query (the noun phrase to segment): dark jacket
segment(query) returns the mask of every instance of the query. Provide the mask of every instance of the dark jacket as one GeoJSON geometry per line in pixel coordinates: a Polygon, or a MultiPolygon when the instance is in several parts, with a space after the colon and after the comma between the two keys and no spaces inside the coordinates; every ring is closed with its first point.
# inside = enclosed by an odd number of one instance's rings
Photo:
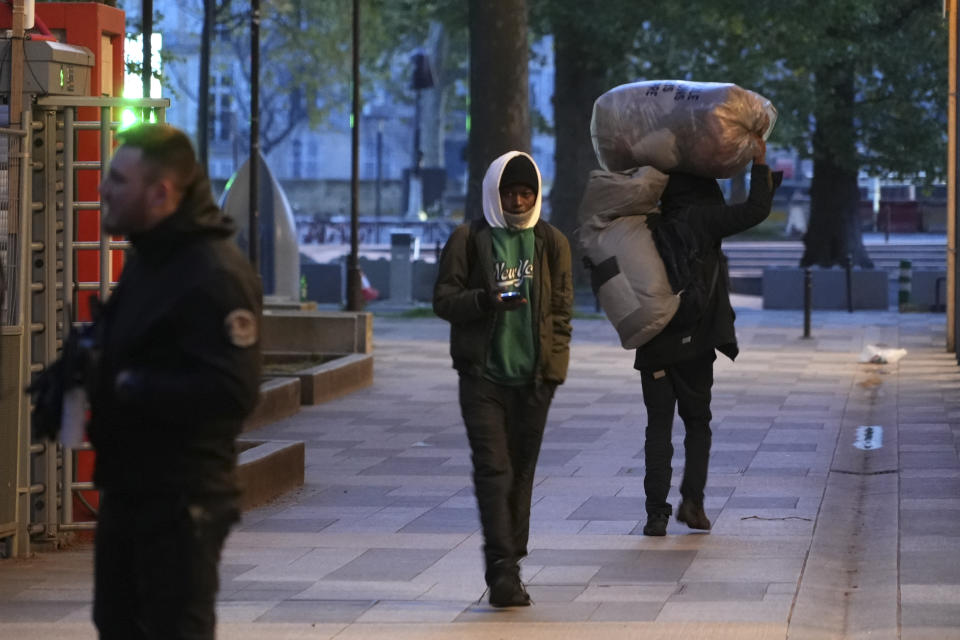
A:
{"type": "Polygon", "coordinates": [[[714,290],[700,323],[692,327],[677,327],[671,322],[662,332],[636,351],[634,367],[639,370],[657,370],[667,366],[695,358],[715,349],[733,359],[738,355],[738,349],[734,325],[735,315],[729,300],[729,274],[726,257],[721,250],[721,239],[746,230],[760,223],[769,215],[774,192],[782,174],[773,174],[767,165],[753,165],[750,192],[746,202],[726,206],[720,187],[714,179],[679,173],[672,173],[661,199],[661,210],[664,216],[680,216],[689,228],[697,235],[696,242],[702,249],[703,262],[699,265],[701,281],[709,284],[716,275],[714,290]]]}
{"type": "Polygon", "coordinates": [[[93,410],[88,432],[96,452],[95,484],[103,489],[138,492],[235,492],[236,436],[257,402],[260,370],[259,329],[261,318],[261,296],[257,276],[232,240],[233,224],[213,203],[208,182],[203,177],[190,186],[178,211],[145,234],[130,237],[134,250],[95,328],[100,355],[95,381],[88,385],[93,410]],[[117,385],[120,372],[125,372],[125,384],[117,385]],[[253,319],[254,327],[242,321],[253,319]]]}
{"type": "MultiPolygon", "coordinates": [[[[495,289],[491,229],[484,219],[459,225],[450,236],[441,254],[438,276],[434,289],[433,308],[437,315],[451,323],[450,348],[454,368],[463,375],[483,376],[497,312],[485,308],[484,301],[495,289]]],[[[542,219],[533,227],[535,240],[535,286],[530,301],[534,318],[538,320],[535,329],[539,344],[536,368],[536,381],[560,384],[565,380],[568,366],[573,296],[569,242],[562,233],[542,219]]]]}

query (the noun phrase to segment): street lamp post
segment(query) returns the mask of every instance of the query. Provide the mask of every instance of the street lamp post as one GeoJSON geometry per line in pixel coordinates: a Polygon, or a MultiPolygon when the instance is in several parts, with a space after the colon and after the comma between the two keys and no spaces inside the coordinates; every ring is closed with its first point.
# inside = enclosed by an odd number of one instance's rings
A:
{"type": "Polygon", "coordinates": [[[382,167],[383,137],[383,119],[377,121],[376,142],[376,165],[375,188],[375,216],[379,221],[382,211],[381,212],[382,167]]]}
{"type": "Polygon", "coordinates": [[[375,125],[375,204],[374,208],[375,216],[378,220],[382,215],[382,192],[383,170],[383,139],[384,123],[390,116],[390,112],[384,103],[379,98],[376,102],[365,104],[363,110],[364,117],[368,124],[375,125]]]}
{"type": "Polygon", "coordinates": [[[359,49],[360,43],[359,20],[359,0],[353,0],[352,27],[352,100],[351,123],[351,238],[347,269],[347,311],[359,311],[363,309],[362,286],[362,276],[359,264],[358,230],[359,165],[358,161],[359,153],[360,102],[359,97],[359,49]]]}
{"type": "Polygon", "coordinates": [[[434,87],[428,56],[421,52],[416,52],[412,58],[413,68],[411,86],[415,93],[414,135],[413,140],[413,152],[411,164],[409,184],[409,198],[407,216],[412,217],[418,215],[422,207],[422,192],[421,175],[422,153],[420,147],[420,106],[421,90],[434,87]]]}

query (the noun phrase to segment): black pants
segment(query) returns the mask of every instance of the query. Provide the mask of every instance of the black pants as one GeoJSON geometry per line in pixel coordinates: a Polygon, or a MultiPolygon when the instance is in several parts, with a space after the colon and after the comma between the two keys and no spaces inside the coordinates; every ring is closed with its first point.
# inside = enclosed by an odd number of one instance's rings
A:
{"type": "Polygon", "coordinates": [[[487,583],[491,582],[491,567],[498,561],[516,562],[527,554],[533,481],[548,412],[555,388],[551,384],[515,386],[500,385],[481,378],[461,376],[459,386],[460,405],[472,453],[474,484],[484,537],[484,553],[487,570],[487,583]]]}
{"type": "Polygon", "coordinates": [[[236,498],[231,495],[206,496],[189,498],[177,495],[157,495],[145,496],[104,491],[101,496],[95,544],[95,591],[93,616],[101,640],[213,640],[215,633],[215,601],[218,588],[218,568],[222,547],[229,529],[240,518],[236,498]]]}
{"type": "Polygon", "coordinates": [[[671,515],[673,509],[667,500],[672,474],[671,462],[674,450],[671,441],[675,406],[685,426],[684,450],[685,454],[685,467],[680,492],[683,499],[702,505],[707,477],[712,434],[710,427],[711,414],[710,407],[715,353],[712,351],[701,357],[654,371],[641,371],[643,398],[648,416],[645,438],[645,472],[646,513],[671,515]]]}

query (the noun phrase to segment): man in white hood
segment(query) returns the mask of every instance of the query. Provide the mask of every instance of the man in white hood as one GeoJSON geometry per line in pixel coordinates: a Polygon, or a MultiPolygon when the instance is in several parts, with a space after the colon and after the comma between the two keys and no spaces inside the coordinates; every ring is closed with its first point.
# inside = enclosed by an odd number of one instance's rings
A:
{"type": "Polygon", "coordinates": [[[484,536],[485,577],[492,607],[527,606],[532,602],[520,579],[519,562],[527,553],[532,485],[549,406],[557,385],[563,383],[567,372],[573,298],[570,247],[563,233],[540,218],[542,196],[539,170],[530,155],[513,150],[495,159],[485,175],[482,192],[484,219],[465,223],[453,231],[442,252],[433,300],[434,313],[451,323],[451,357],[460,377],[459,401],[472,453],[474,483],[484,536]]]}

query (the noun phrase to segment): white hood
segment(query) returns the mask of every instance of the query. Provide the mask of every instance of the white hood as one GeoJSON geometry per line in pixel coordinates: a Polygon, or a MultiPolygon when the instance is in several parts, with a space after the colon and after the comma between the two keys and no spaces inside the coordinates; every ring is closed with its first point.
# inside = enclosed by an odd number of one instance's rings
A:
{"type": "Polygon", "coordinates": [[[529,218],[520,228],[524,229],[533,227],[540,217],[542,198],[542,179],[537,164],[530,155],[519,151],[510,151],[497,158],[492,162],[485,175],[482,186],[482,202],[484,217],[490,226],[496,228],[504,228],[508,227],[502,208],[499,191],[501,178],[505,167],[510,160],[517,156],[524,156],[530,160],[536,171],[538,183],[535,204],[528,214],[529,218]]]}

